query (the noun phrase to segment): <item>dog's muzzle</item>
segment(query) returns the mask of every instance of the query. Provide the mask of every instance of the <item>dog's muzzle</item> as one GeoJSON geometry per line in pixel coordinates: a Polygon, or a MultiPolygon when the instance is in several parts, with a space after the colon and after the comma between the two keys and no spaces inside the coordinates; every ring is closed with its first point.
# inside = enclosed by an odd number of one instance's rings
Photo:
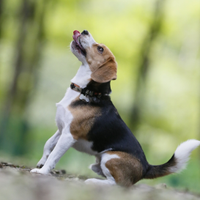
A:
{"type": "Polygon", "coordinates": [[[73,33],[73,37],[74,41],[73,41],[75,44],[75,48],[79,51],[85,56],[86,56],[86,51],[82,45],[80,39],[81,35],[89,35],[89,32],[85,30],[81,33],[79,31],[75,30],[73,33]]]}

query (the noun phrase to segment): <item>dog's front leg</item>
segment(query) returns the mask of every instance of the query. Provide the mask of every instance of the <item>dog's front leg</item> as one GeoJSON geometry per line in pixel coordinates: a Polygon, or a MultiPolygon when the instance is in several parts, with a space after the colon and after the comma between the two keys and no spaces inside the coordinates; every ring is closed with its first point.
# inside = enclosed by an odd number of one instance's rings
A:
{"type": "Polygon", "coordinates": [[[64,129],[62,132],[62,134],[59,139],[54,149],[53,150],[50,154],[47,160],[44,165],[41,169],[36,168],[30,171],[33,173],[48,174],[49,174],[51,170],[55,167],[56,164],[59,160],[64,154],[76,141],[73,137],[69,131],[69,129],[64,129]]]}
{"type": "Polygon", "coordinates": [[[39,162],[37,164],[37,168],[42,168],[44,165],[49,155],[52,151],[54,148],[60,137],[60,132],[58,129],[57,132],[50,138],[49,138],[45,144],[43,152],[43,155],[39,162]]]}

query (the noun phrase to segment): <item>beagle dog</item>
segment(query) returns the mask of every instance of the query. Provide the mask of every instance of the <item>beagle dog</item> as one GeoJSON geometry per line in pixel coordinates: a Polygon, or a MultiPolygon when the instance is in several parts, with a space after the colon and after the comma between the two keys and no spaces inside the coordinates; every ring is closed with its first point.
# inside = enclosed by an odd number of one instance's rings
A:
{"type": "Polygon", "coordinates": [[[85,30],[81,33],[76,30],[73,33],[73,40],[71,43],[71,51],[79,60],[82,63],[76,75],[71,81],[71,85],[67,90],[63,99],[57,104],[56,121],[58,129],[56,133],[47,141],[44,147],[43,155],[35,169],[31,170],[32,173],[49,174],[59,160],[68,149],[72,147],[79,151],[87,153],[96,157],[96,163],[90,166],[94,172],[106,178],[105,180],[93,179],[87,179],[86,183],[108,184],[111,185],[118,184],[124,186],[130,186],[142,179],[150,179],[167,175],[181,170],[186,164],[189,158],[190,152],[200,145],[200,141],[196,140],[189,140],[181,144],[177,149],[169,161],[161,165],[150,165],[147,161],[141,146],[130,130],[121,118],[117,110],[113,104],[110,97],[111,90],[110,81],[117,79],[117,64],[114,56],[111,52],[105,45],[97,43],[89,32],[85,30]]]}

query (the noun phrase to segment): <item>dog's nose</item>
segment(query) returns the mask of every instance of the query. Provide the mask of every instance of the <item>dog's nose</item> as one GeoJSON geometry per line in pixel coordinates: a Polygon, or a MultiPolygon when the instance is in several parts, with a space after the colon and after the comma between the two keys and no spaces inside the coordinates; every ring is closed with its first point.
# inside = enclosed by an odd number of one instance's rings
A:
{"type": "Polygon", "coordinates": [[[89,32],[86,30],[84,30],[81,34],[85,35],[89,35],[89,32]]]}

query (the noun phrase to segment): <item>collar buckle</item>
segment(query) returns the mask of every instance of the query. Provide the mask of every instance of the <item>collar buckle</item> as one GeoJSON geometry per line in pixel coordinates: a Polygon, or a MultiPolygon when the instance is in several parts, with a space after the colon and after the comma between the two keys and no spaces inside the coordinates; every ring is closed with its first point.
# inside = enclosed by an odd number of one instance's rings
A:
{"type": "Polygon", "coordinates": [[[81,93],[82,91],[82,90],[79,85],[75,84],[76,83],[71,83],[70,86],[71,89],[73,90],[81,93]]]}

